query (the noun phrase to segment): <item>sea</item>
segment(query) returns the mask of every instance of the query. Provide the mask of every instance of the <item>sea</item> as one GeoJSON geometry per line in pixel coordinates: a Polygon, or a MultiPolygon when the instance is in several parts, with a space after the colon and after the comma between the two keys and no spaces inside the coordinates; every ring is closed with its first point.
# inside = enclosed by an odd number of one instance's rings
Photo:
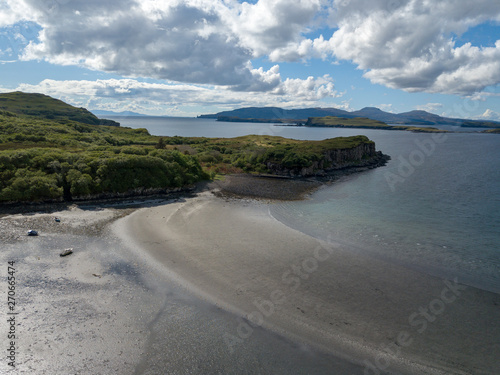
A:
{"type": "Polygon", "coordinates": [[[154,136],[236,137],[250,134],[272,135],[305,140],[319,140],[342,136],[365,135],[376,143],[376,148],[392,158],[386,166],[351,175],[324,186],[302,201],[287,201],[270,205],[270,213],[278,220],[295,229],[353,252],[399,264],[412,269],[493,292],[500,293],[500,135],[479,133],[474,129],[443,125],[440,129],[456,131],[456,133],[420,133],[365,129],[311,128],[271,124],[219,122],[213,119],[162,117],[109,117],[124,126],[134,128],[145,128],[154,136]]]}

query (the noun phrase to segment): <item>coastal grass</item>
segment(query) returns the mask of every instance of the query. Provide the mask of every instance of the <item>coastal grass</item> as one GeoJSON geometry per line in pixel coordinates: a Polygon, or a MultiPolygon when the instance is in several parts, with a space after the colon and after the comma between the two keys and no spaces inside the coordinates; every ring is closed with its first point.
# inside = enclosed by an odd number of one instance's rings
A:
{"type": "Polygon", "coordinates": [[[68,119],[54,119],[2,110],[0,114],[0,202],[16,202],[81,199],[106,195],[126,194],[132,192],[140,194],[146,191],[181,188],[203,180],[212,179],[217,176],[238,173],[269,173],[267,166],[269,162],[280,163],[289,168],[307,167],[324,156],[326,150],[351,148],[370,141],[363,136],[329,139],[321,141],[302,141],[273,136],[250,135],[236,138],[170,137],[151,136],[146,129],[134,129],[114,126],[92,125],[68,119]]]}
{"type": "Polygon", "coordinates": [[[84,108],[78,108],[70,105],[62,101],[43,94],[18,92],[0,94],[0,113],[9,114],[15,114],[58,121],[65,121],[70,120],[88,124],[118,126],[119,124],[111,120],[103,120],[98,118],[93,114],[84,108]]]}

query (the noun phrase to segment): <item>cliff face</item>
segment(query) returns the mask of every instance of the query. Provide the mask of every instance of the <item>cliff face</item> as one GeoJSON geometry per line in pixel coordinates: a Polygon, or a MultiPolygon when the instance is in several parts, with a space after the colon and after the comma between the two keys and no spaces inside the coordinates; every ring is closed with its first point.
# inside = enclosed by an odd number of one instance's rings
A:
{"type": "Polygon", "coordinates": [[[372,142],[367,142],[351,148],[328,150],[324,152],[323,156],[320,160],[312,162],[310,166],[305,167],[287,168],[282,163],[270,162],[267,163],[267,167],[273,174],[281,176],[297,177],[326,176],[333,174],[339,171],[344,171],[361,169],[373,168],[384,165],[390,157],[375,150],[375,144],[372,142]]]}

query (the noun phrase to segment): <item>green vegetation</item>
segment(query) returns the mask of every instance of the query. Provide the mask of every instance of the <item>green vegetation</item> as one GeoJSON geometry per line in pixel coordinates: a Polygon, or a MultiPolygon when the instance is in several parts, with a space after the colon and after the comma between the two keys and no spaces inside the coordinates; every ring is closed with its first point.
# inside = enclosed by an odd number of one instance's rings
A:
{"type": "Polygon", "coordinates": [[[417,132],[445,132],[445,131],[430,127],[420,127],[401,125],[394,126],[386,124],[384,122],[361,117],[351,118],[346,118],[330,116],[324,117],[310,117],[304,126],[315,127],[332,127],[363,128],[372,129],[395,130],[401,130],[417,132]]]}
{"type": "Polygon", "coordinates": [[[43,108],[36,107],[39,97],[35,95],[32,102],[23,103],[9,102],[8,109],[0,109],[0,202],[18,202],[79,199],[144,193],[188,186],[200,181],[229,173],[272,173],[268,164],[278,164],[290,169],[308,167],[324,158],[326,152],[335,149],[349,149],[360,145],[373,143],[363,136],[329,139],[322,141],[299,141],[280,137],[251,135],[237,138],[161,137],[151,136],[146,129],[133,129],[113,126],[93,125],[71,120],[83,112],[75,107],[75,113],[65,109],[66,103],[61,108],[66,112],[64,116],[52,107],[54,119],[48,118],[43,108]],[[38,108],[39,116],[32,112],[25,114],[23,108],[38,108]]]}
{"type": "Polygon", "coordinates": [[[181,187],[221,174],[245,172],[252,173],[269,173],[267,162],[280,163],[289,168],[299,168],[309,166],[323,157],[326,150],[351,148],[370,141],[363,136],[330,139],[322,141],[300,141],[278,137],[253,135],[229,139],[225,138],[214,138],[157,137],[149,135],[146,129],[135,129],[89,125],[71,121],[64,123],[0,112],[0,202],[74,199],[105,194],[117,194],[148,189],[163,189],[181,187]]]}
{"type": "MultiPolygon", "coordinates": [[[[255,173],[272,173],[268,168],[269,163],[279,164],[288,169],[296,169],[310,166],[315,162],[324,159],[326,152],[335,149],[350,149],[365,143],[374,143],[364,136],[341,137],[319,141],[307,141],[288,139],[276,136],[258,135],[250,135],[234,138],[218,138],[210,139],[204,138],[189,145],[190,148],[211,175],[240,172],[255,173]]],[[[193,138],[188,141],[193,142],[193,138]]]]}
{"type": "Polygon", "coordinates": [[[0,94],[0,113],[5,111],[22,115],[59,121],[70,120],[88,124],[97,125],[120,126],[116,121],[99,119],[93,114],[84,108],[76,108],[61,101],[42,94],[17,92],[10,93],[0,94]]]}
{"type": "Polygon", "coordinates": [[[3,112],[0,115],[0,202],[11,202],[72,199],[107,194],[128,193],[132,191],[142,192],[146,189],[163,189],[181,187],[208,178],[196,158],[173,150],[154,149],[158,139],[149,135],[146,129],[132,129],[117,127],[89,125],[68,120],[62,122],[3,112]]]}

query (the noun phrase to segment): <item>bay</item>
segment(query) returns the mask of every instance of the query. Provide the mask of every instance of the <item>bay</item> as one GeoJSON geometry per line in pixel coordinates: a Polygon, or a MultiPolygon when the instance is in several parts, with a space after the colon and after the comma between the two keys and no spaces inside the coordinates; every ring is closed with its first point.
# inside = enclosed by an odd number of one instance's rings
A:
{"type": "Polygon", "coordinates": [[[332,242],[363,255],[381,258],[439,277],[457,278],[460,282],[500,294],[500,136],[493,134],[467,133],[437,134],[361,129],[287,127],[271,124],[218,122],[211,119],[150,117],[112,117],[124,126],[148,129],[153,135],[170,136],[235,137],[249,134],[282,136],[288,138],[313,140],[362,134],[375,141],[377,148],[392,158],[387,166],[351,176],[319,190],[304,201],[279,203],[271,206],[271,214],[285,224],[310,235],[332,242]]]}

